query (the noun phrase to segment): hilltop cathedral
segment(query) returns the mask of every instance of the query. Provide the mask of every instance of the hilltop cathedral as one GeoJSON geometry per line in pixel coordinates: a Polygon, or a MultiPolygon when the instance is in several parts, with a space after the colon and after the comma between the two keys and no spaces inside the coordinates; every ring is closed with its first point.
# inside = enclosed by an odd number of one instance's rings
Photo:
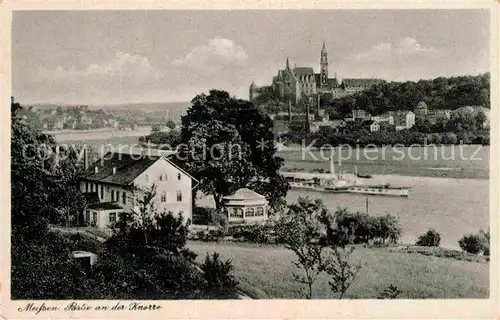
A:
{"type": "Polygon", "coordinates": [[[373,85],[384,82],[384,80],[376,79],[343,79],[339,81],[335,73],[335,78],[328,78],[328,62],[326,46],[324,40],[321,52],[320,65],[320,73],[315,73],[312,67],[294,67],[292,70],[287,57],[285,69],[279,70],[276,76],[273,78],[271,86],[258,87],[254,82],[250,85],[249,94],[249,99],[253,102],[263,90],[271,90],[278,94],[282,101],[286,103],[296,104],[303,95],[312,96],[317,96],[327,94],[332,98],[337,98],[355,93],[367,89],[373,85]]]}

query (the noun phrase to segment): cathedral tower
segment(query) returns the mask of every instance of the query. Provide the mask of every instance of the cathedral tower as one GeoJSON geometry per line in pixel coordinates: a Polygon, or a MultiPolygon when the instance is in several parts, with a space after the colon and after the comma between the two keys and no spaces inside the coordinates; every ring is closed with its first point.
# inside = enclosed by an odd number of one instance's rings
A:
{"type": "Polygon", "coordinates": [[[323,46],[321,51],[320,70],[320,87],[323,88],[327,88],[328,86],[328,64],[327,53],[325,43],[323,40],[323,46]]]}

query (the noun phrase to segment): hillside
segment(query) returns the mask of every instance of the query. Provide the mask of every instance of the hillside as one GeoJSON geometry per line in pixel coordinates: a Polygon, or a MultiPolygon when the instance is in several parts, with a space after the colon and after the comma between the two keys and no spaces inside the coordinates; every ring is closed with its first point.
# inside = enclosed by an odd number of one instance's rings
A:
{"type": "Polygon", "coordinates": [[[332,100],[327,110],[333,117],[338,117],[342,118],[350,114],[353,109],[361,109],[366,111],[373,115],[378,115],[389,111],[406,110],[413,110],[420,101],[424,101],[427,105],[429,109],[448,109],[453,110],[467,106],[479,106],[490,108],[490,73],[476,76],[442,77],[430,80],[421,80],[417,82],[395,82],[385,83],[373,86],[369,89],[351,96],[332,100]]]}

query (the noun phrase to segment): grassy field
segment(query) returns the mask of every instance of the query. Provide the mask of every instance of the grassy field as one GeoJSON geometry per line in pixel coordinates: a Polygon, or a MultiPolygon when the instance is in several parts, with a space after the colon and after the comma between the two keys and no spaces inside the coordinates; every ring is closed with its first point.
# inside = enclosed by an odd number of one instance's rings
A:
{"type": "MultiPolygon", "coordinates": [[[[489,264],[485,263],[461,261],[453,259],[432,257],[413,253],[393,252],[386,248],[366,248],[358,247],[353,254],[353,260],[363,266],[353,284],[348,290],[344,298],[351,299],[365,299],[376,298],[380,292],[391,284],[397,286],[403,293],[397,298],[408,299],[441,298],[487,298],[489,294],[489,264]]],[[[188,242],[188,247],[199,255],[200,262],[204,258],[206,253],[218,252],[222,258],[232,260],[236,275],[241,284],[240,288],[253,298],[282,299],[280,298],[300,299],[302,286],[294,281],[292,274],[296,269],[293,263],[295,256],[293,252],[277,246],[263,246],[244,244],[188,242]]],[[[314,287],[314,299],[337,298],[330,292],[327,276],[319,277],[314,287]]]]}

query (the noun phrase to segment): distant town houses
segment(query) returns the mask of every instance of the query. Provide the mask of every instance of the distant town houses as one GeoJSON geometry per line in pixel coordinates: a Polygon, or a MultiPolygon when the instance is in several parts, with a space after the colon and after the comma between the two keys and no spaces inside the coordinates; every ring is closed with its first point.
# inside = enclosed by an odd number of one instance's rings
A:
{"type": "Polygon", "coordinates": [[[49,109],[43,109],[32,106],[24,109],[21,114],[22,118],[31,125],[40,129],[49,131],[54,130],[63,130],[67,129],[71,130],[88,129],[93,129],[109,127],[114,128],[120,128],[123,124],[123,120],[117,118],[112,115],[107,113],[102,110],[89,110],[88,106],[78,106],[60,107],[49,109]]]}
{"type": "Polygon", "coordinates": [[[446,109],[429,109],[426,103],[421,101],[412,110],[402,110],[390,111],[377,115],[372,115],[367,111],[360,109],[353,110],[351,114],[343,119],[339,119],[331,120],[325,110],[310,102],[305,113],[292,112],[290,107],[287,113],[282,111],[269,115],[274,121],[274,125],[273,130],[276,135],[281,135],[289,132],[289,124],[293,122],[303,122],[305,126],[309,128],[309,133],[315,133],[319,131],[323,128],[338,129],[344,127],[349,123],[358,122],[370,132],[376,132],[380,130],[382,126],[387,127],[392,127],[397,131],[410,129],[415,126],[417,119],[422,119],[427,120],[432,126],[441,118],[446,120],[450,120],[454,114],[469,114],[474,117],[480,112],[484,113],[487,117],[482,127],[487,127],[489,124],[490,110],[481,106],[467,106],[458,108],[454,110],[446,109]],[[309,105],[313,105],[312,111],[309,105]]]}

